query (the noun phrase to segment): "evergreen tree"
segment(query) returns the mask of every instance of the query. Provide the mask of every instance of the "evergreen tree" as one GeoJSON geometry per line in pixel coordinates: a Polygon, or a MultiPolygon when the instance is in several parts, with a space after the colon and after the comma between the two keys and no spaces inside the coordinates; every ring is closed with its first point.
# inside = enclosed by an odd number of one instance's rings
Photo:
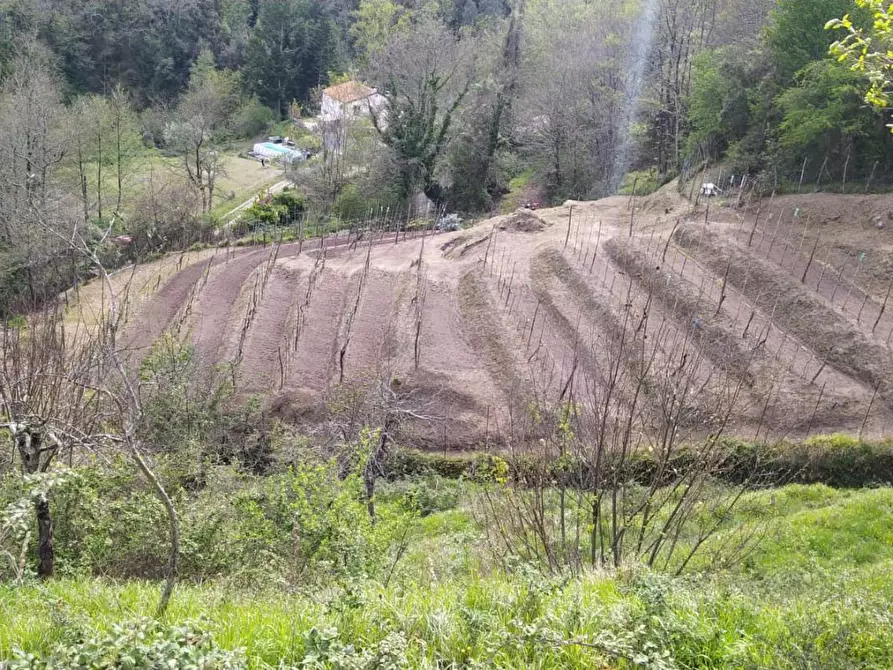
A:
{"type": "Polygon", "coordinates": [[[307,100],[312,89],[324,83],[328,71],[333,64],[334,30],[330,19],[320,4],[307,0],[261,0],[257,22],[247,49],[244,79],[248,90],[282,116],[286,115],[292,100],[307,100]]]}

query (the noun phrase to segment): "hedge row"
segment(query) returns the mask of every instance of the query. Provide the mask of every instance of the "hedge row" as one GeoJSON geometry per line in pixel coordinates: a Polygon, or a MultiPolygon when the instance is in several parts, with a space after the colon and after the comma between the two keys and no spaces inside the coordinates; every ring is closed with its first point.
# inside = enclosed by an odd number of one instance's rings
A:
{"type": "MultiPolygon", "coordinates": [[[[721,444],[722,464],[716,471],[717,476],[730,482],[739,483],[751,482],[758,486],[779,486],[787,484],[823,484],[837,488],[860,488],[893,484],[893,439],[869,441],[842,435],[816,436],[800,442],[786,441],[769,445],[726,438],[721,444]]],[[[491,454],[443,455],[406,449],[393,451],[385,467],[386,478],[397,479],[432,474],[450,478],[491,476],[504,470],[507,477],[515,481],[532,482],[545,476],[557,482],[563,480],[570,486],[593,481],[585,463],[566,458],[543,467],[542,462],[527,456],[505,458],[491,454]]],[[[694,467],[698,460],[698,447],[682,448],[662,472],[654,456],[644,452],[635,455],[609,475],[619,481],[651,484],[657,476],[673,479],[678,472],[694,467]]]]}

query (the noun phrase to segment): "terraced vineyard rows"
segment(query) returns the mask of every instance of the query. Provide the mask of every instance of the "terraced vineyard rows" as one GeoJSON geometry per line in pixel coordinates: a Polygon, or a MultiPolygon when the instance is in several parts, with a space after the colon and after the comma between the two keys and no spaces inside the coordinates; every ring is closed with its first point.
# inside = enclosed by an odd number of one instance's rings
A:
{"type": "Polygon", "coordinates": [[[893,315],[882,308],[883,298],[848,287],[828,261],[817,262],[808,244],[772,243],[763,229],[716,223],[679,225],[619,197],[499,218],[459,233],[327,241],[223,252],[180,269],[130,320],[123,340],[137,358],[168,328],[190,337],[203,364],[230,363],[239,392],[267,397],[275,407],[320,407],[343,385],[379,379],[397,380],[426,402],[428,425],[417,433],[426,444],[468,448],[496,436],[527,434],[536,430],[536,410],[570,403],[617,415],[630,414],[636,426],[655,426],[673,413],[692,434],[705,435],[721,428],[749,436],[803,434],[820,430],[884,431],[893,411],[893,360],[889,344],[893,315]]]}

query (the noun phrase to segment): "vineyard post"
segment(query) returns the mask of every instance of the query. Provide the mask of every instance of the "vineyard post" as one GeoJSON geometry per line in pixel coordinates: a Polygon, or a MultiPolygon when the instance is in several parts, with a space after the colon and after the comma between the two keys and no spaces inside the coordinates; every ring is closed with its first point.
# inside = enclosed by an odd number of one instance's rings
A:
{"type": "Polygon", "coordinates": [[[567,248],[570,236],[572,223],[573,209],[574,205],[570,205],[569,209],[568,220],[568,224],[566,238],[564,244],[564,251],[567,248]]]}
{"type": "Polygon", "coordinates": [[[829,247],[827,251],[825,260],[822,266],[819,278],[817,282],[816,289],[817,292],[820,292],[820,288],[826,271],[830,260],[831,248],[829,247]]]}
{"type": "Polygon", "coordinates": [[[816,238],[814,245],[807,264],[805,269],[801,278],[801,283],[805,284],[808,273],[814,260],[815,256],[821,237],[821,232],[816,238]]]}
{"type": "Polygon", "coordinates": [[[599,248],[602,229],[602,220],[600,219],[599,221],[597,237],[594,253],[590,268],[590,275],[593,271],[594,265],[596,260],[599,248]]]}
{"type": "Polygon", "coordinates": [[[892,278],[886,293],[885,298],[877,318],[873,325],[872,332],[874,334],[886,310],[891,293],[893,290],[893,280],[892,278]]]}

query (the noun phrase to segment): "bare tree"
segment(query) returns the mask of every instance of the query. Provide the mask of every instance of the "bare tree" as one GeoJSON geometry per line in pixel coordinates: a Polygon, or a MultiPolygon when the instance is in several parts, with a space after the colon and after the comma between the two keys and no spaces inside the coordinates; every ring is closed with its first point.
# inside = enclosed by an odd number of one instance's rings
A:
{"type": "Polygon", "coordinates": [[[625,18],[618,17],[612,4],[572,3],[543,3],[530,6],[524,19],[526,57],[522,69],[521,98],[518,105],[515,139],[534,153],[551,195],[555,199],[600,197],[610,191],[620,142],[620,128],[627,103],[626,92],[629,84],[630,24],[625,18]]]}
{"type": "MultiPolygon", "coordinates": [[[[16,449],[22,473],[27,476],[46,473],[57,459],[66,457],[71,464],[76,449],[94,447],[97,443],[93,435],[102,417],[102,410],[97,397],[90,389],[100,366],[95,349],[84,342],[91,337],[82,331],[70,332],[65,325],[61,308],[54,305],[30,318],[27,326],[4,324],[0,334],[0,428],[5,428],[16,449]]],[[[38,574],[44,578],[52,576],[54,571],[53,522],[49,502],[44,494],[35,499],[38,548],[38,574]]]]}
{"type": "Polygon", "coordinates": [[[424,12],[409,30],[394,31],[389,43],[374,59],[370,70],[387,100],[387,109],[380,111],[372,110],[372,120],[383,141],[394,150],[399,160],[404,196],[410,196],[419,188],[435,203],[443,201],[443,189],[437,178],[439,164],[452,138],[454,117],[471,87],[473,68],[473,39],[460,40],[435,18],[424,12]]]}
{"type": "MultiPolygon", "coordinates": [[[[696,557],[721,564],[744,556],[760,529],[746,528],[727,534],[723,524],[753,482],[717,485],[736,464],[722,439],[734,416],[750,415],[760,425],[768,407],[751,407],[748,376],[730,363],[732,351],[709,358],[686,306],[664,298],[660,273],[642,273],[613,299],[594,297],[585,305],[586,312],[598,315],[599,330],[590,341],[576,342],[573,358],[560,380],[538,379],[533,412],[512,417],[509,460],[510,472],[480,473],[491,485],[484,488],[478,509],[493,555],[510,563],[518,558],[539,564],[553,572],[579,572],[587,565],[618,568],[629,561],[682,573],[696,557]]],[[[761,353],[756,341],[739,351],[745,371],[761,353]]],[[[706,293],[692,299],[704,313],[711,309],[706,293]]],[[[568,289],[585,294],[568,267],[568,289]]],[[[556,258],[558,277],[564,265],[556,258]]],[[[615,244],[618,260],[623,249],[615,244]]]]}
{"type": "Polygon", "coordinates": [[[204,214],[212,209],[217,179],[225,173],[225,164],[218,146],[220,138],[226,133],[233,114],[239,103],[237,79],[232,73],[213,71],[194,73],[189,89],[182,98],[165,130],[165,142],[178,153],[183,172],[200,195],[204,214]]]}
{"type": "Polygon", "coordinates": [[[116,213],[120,214],[123,202],[124,186],[128,167],[132,162],[134,157],[139,151],[139,139],[137,133],[136,118],[129,95],[119,84],[112,91],[108,97],[113,146],[115,171],[117,190],[116,213]]]}
{"type": "Polygon", "coordinates": [[[38,210],[45,211],[50,208],[67,211],[66,196],[56,189],[56,176],[66,150],[62,105],[56,78],[46,53],[35,45],[28,44],[22,47],[11,65],[11,72],[0,88],[0,216],[0,260],[6,280],[0,290],[0,313],[8,311],[11,302],[26,296],[33,305],[70,283],[66,264],[57,263],[65,248],[61,242],[46,235],[33,214],[38,210]]]}

